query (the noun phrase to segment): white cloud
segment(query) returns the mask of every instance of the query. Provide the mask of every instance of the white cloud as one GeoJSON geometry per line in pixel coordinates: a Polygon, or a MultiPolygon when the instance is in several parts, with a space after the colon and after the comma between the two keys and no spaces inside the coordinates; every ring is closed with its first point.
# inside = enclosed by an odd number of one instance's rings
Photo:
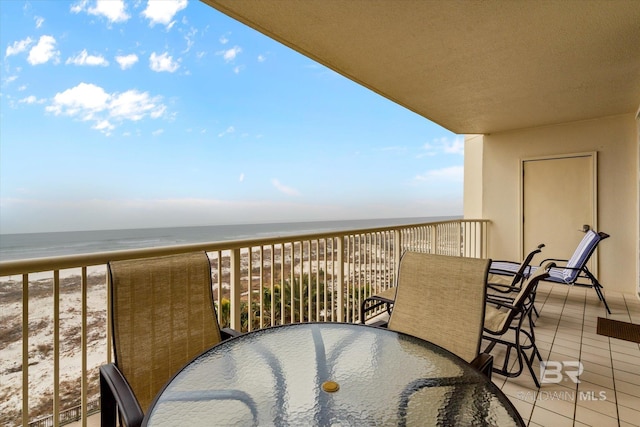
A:
{"type": "Polygon", "coordinates": [[[196,28],[191,28],[189,32],[183,37],[186,41],[187,45],[185,49],[182,53],[186,53],[190,51],[194,44],[194,42],[193,38],[197,35],[198,31],[196,28]]]}
{"type": "Polygon", "coordinates": [[[258,55],[257,59],[259,63],[260,62],[265,62],[266,60],[266,56],[262,55],[258,55]]]}
{"type": "Polygon", "coordinates": [[[54,114],[72,117],[84,121],[91,121],[95,123],[92,128],[109,135],[116,125],[128,121],[138,121],[148,117],[154,119],[162,117],[166,110],[166,106],[162,104],[160,97],[152,97],[146,92],[139,92],[135,89],[120,93],[109,94],[102,88],[93,84],[81,83],[80,84],[63,92],[56,94],[51,104],[46,107],[46,111],[54,114]]]}
{"type": "Polygon", "coordinates": [[[418,156],[418,158],[426,156],[433,156],[439,153],[451,154],[464,155],[464,139],[460,137],[456,137],[452,140],[446,137],[434,139],[431,143],[425,143],[422,148],[422,152],[418,156]]]}
{"type": "Polygon", "coordinates": [[[160,118],[161,117],[165,115],[166,110],[166,106],[164,105],[163,105],[159,107],[150,112],[150,117],[154,119],[160,118]]]}
{"type": "Polygon", "coordinates": [[[238,74],[246,67],[242,66],[235,66],[233,70],[235,74],[238,74]]]}
{"type": "Polygon", "coordinates": [[[35,16],[34,18],[36,22],[36,28],[41,28],[45,20],[44,18],[39,16],[35,16]]]}
{"type": "Polygon", "coordinates": [[[9,84],[18,79],[18,77],[17,75],[13,75],[2,79],[4,85],[5,84],[9,84]]]}
{"type": "Polygon", "coordinates": [[[45,102],[46,102],[46,100],[37,98],[33,95],[30,95],[18,101],[19,103],[32,104],[41,104],[45,102]]]}
{"type": "Polygon", "coordinates": [[[225,35],[221,35],[223,36],[220,36],[219,41],[223,45],[228,43],[229,41],[229,40],[225,35]]]}
{"type": "Polygon", "coordinates": [[[172,56],[169,56],[167,52],[160,55],[156,54],[156,52],[152,52],[149,59],[150,67],[153,71],[160,72],[166,71],[172,73],[176,71],[179,67],[178,62],[174,61],[172,56]]]}
{"type": "Polygon", "coordinates": [[[164,129],[158,129],[152,132],[153,137],[154,136],[158,136],[164,133],[164,129]]]}
{"type": "Polygon", "coordinates": [[[94,6],[89,6],[89,0],[82,0],[71,7],[71,12],[76,13],[85,12],[91,15],[105,17],[111,23],[124,22],[126,21],[131,17],[126,13],[124,0],[97,0],[93,2],[94,6]]]}
{"type": "Polygon", "coordinates": [[[152,118],[156,119],[162,116],[166,110],[166,106],[159,104],[160,98],[158,97],[153,98],[146,92],[139,92],[136,90],[128,90],[126,92],[112,95],[109,104],[110,116],[122,120],[139,121],[148,115],[152,118]]]}
{"type": "Polygon", "coordinates": [[[116,56],[116,60],[120,66],[121,70],[125,70],[132,67],[139,59],[137,55],[135,54],[130,54],[128,55],[120,56],[116,56]]]}
{"type": "Polygon", "coordinates": [[[444,153],[453,154],[464,155],[464,139],[461,137],[457,137],[452,141],[445,138],[442,139],[444,153]]]}
{"type": "Polygon", "coordinates": [[[238,55],[242,52],[242,48],[238,46],[234,46],[234,47],[227,50],[225,50],[217,52],[218,55],[222,55],[224,59],[227,63],[232,61],[235,60],[238,55]]]}
{"type": "Polygon", "coordinates": [[[108,103],[111,97],[103,88],[92,84],[81,83],[75,87],[55,95],[52,104],[45,109],[50,112],[56,115],[81,116],[82,120],[92,120],[95,116],[95,114],[108,109],[108,103]]]}
{"type": "Polygon", "coordinates": [[[283,184],[277,179],[272,179],[272,185],[279,191],[287,195],[292,196],[298,196],[300,193],[295,189],[290,187],[283,184]]]}
{"type": "Polygon", "coordinates": [[[24,51],[32,44],[33,40],[29,37],[25,39],[20,41],[16,41],[11,45],[7,46],[5,54],[5,58],[10,56],[15,55],[24,51]]]}
{"type": "Polygon", "coordinates": [[[31,48],[27,60],[32,65],[36,65],[45,63],[52,59],[57,63],[60,52],[56,50],[55,51],[56,41],[54,37],[47,35],[42,35],[35,46],[31,48]]]}
{"type": "Polygon", "coordinates": [[[66,64],[71,64],[79,66],[108,66],[109,62],[105,58],[101,56],[89,55],[86,49],[85,49],[74,57],[71,57],[66,60],[66,64]]]}
{"type": "Polygon", "coordinates": [[[147,6],[141,14],[150,21],[149,25],[152,26],[159,23],[165,25],[169,28],[174,25],[173,18],[179,11],[187,7],[187,0],[148,0],[147,6]]]}
{"type": "Polygon", "coordinates": [[[235,130],[234,126],[229,126],[226,130],[218,134],[218,137],[222,137],[228,134],[231,134],[235,132],[235,130]]]}
{"type": "Polygon", "coordinates": [[[463,182],[464,170],[463,166],[453,166],[439,169],[435,169],[431,170],[419,175],[415,176],[414,180],[416,181],[433,183],[452,182],[463,182]]]}
{"type": "Polygon", "coordinates": [[[91,128],[97,130],[98,130],[108,135],[116,127],[107,120],[102,120],[98,122],[91,128]]]}
{"type": "Polygon", "coordinates": [[[245,174],[243,173],[241,173],[239,177],[239,182],[243,182],[245,177],[245,174]]]}

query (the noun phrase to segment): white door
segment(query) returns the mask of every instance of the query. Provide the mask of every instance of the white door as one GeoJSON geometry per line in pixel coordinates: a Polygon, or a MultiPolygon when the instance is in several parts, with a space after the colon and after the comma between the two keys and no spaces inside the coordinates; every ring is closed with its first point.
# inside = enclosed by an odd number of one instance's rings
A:
{"type": "MultiPolygon", "coordinates": [[[[522,162],[523,180],[522,208],[523,252],[525,256],[540,243],[545,243],[545,249],[534,259],[536,264],[546,258],[569,259],[584,236],[582,229],[588,227],[597,230],[596,152],[563,157],[526,160],[522,162]]],[[[596,257],[592,256],[588,268],[596,273],[596,257]]]]}

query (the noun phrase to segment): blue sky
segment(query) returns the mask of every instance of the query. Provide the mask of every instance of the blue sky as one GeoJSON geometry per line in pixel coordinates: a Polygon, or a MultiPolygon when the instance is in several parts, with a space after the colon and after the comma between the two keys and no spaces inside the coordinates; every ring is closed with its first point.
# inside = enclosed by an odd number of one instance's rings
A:
{"type": "Polygon", "coordinates": [[[4,233],[346,219],[462,215],[463,139],[212,9],[198,1],[20,1],[0,1],[0,121],[0,233],[4,233]]]}

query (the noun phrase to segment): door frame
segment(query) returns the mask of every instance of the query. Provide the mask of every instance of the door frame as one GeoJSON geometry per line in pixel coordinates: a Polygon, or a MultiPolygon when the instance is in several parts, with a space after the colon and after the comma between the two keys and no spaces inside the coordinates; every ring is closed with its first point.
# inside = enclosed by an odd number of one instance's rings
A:
{"type": "MultiPolygon", "coordinates": [[[[598,161],[597,151],[591,151],[587,152],[581,152],[540,156],[528,157],[520,159],[519,181],[519,204],[518,208],[519,228],[519,240],[518,245],[520,253],[520,259],[524,259],[526,249],[524,247],[524,223],[523,219],[524,213],[524,172],[525,162],[531,161],[550,160],[570,158],[581,157],[591,157],[593,168],[592,172],[593,204],[592,208],[593,220],[592,228],[598,230],[598,176],[598,161]]],[[[592,272],[597,276],[598,271],[597,252],[597,248],[591,258],[594,260],[593,265],[594,267],[592,272]]]]}

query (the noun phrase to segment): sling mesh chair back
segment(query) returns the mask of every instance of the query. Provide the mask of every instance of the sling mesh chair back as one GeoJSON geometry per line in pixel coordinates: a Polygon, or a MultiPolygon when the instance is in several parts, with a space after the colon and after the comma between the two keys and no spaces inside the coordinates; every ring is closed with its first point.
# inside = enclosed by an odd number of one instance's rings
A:
{"type": "Polygon", "coordinates": [[[587,264],[596,249],[599,242],[609,237],[607,233],[588,230],[570,259],[560,259],[550,258],[543,261],[553,261],[559,267],[550,269],[549,276],[543,280],[551,282],[563,284],[593,287],[600,301],[602,301],[608,313],[612,314],[602,291],[602,286],[597,279],[588,268],[587,264]],[[585,279],[589,282],[585,284],[585,279]]]}
{"type": "Polygon", "coordinates": [[[531,295],[535,290],[539,281],[549,277],[549,271],[554,265],[551,261],[547,261],[526,279],[518,293],[512,301],[508,301],[487,296],[487,304],[484,325],[484,337],[489,343],[484,351],[488,353],[498,344],[504,345],[506,350],[502,367],[494,367],[492,371],[508,377],[516,377],[521,375],[525,362],[537,387],[540,386],[532,366],[534,356],[541,360],[541,356],[535,344],[535,336],[532,326],[528,331],[522,328],[525,319],[530,317],[530,311],[532,310],[531,295]],[[515,370],[511,367],[510,359],[512,349],[517,357],[517,364],[515,370]],[[504,336],[509,330],[514,331],[512,335],[504,336]],[[531,350],[531,354],[527,355],[525,350],[531,350]]]}
{"type": "Polygon", "coordinates": [[[115,364],[103,365],[100,370],[102,417],[102,425],[115,426],[116,409],[125,425],[131,427],[138,426],[155,396],[169,379],[190,360],[223,339],[237,334],[230,330],[221,331],[218,324],[212,295],[210,262],[205,252],[192,253],[151,258],[110,262],[108,268],[112,287],[111,316],[113,327],[113,337],[115,364]]]}
{"type": "MultiPolygon", "coordinates": [[[[609,237],[607,233],[588,230],[578,245],[570,259],[564,259],[548,258],[542,261],[541,264],[547,261],[552,261],[556,263],[558,267],[550,269],[549,276],[544,280],[551,282],[570,285],[575,285],[593,287],[600,301],[602,301],[608,313],[612,314],[602,291],[603,287],[593,273],[588,269],[587,264],[596,249],[599,242],[609,237]]],[[[497,275],[513,275],[520,268],[520,264],[506,261],[499,261],[491,265],[490,273],[497,275]]],[[[538,266],[530,266],[525,271],[525,276],[527,277],[535,272],[538,266]]]]}
{"type": "Polygon", "coordinates": [[[448,350],[474,365],[488,376],[491,371],[491,358],[486,355],[480,355],[480,348],[485,308],[486,282],[490,260],[449,256],[412,252],[406,252],[402,257],[399,269],[397,291],[393,310],[389,319],[388,328],[400,332],[406,333],[431,342],[448,350]]]}

